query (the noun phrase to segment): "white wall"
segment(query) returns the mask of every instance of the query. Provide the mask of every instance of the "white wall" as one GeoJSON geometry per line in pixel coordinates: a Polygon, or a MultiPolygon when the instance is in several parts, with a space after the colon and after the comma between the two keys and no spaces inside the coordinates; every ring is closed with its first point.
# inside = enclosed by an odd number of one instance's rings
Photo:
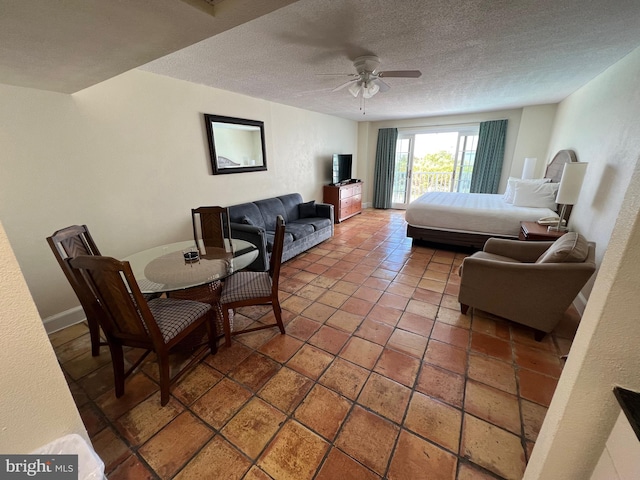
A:
{"type": "Polygon", "coordinates": [[[637,315],[640,310],[640,221],[640,123],[637,116],[640,111],[640,94],[637,81],[640,76],[640,47],[617,63],[560,104],[550,150],[569,148],[576,151],[579,160],[590,162],[578,205],[572,213],[572,223],[576,229],[597,242],[602,262],[567,361],[525,474],[525,480],[558,478],[565,480],[581,480],[590,477],[619,412],[619,407],[611,391],[617,385],[640,392],[640,338],[637,315]]]}
{"type": "MultiPolygon", "coordinates": [[[[640,53],[637,49],[559,105],[549,149],[549,153],[565,148],[574,150],[579,161],[589,163],[578,203],[573,208],[571,216],[571,226],[599,245],[607,245],[635,165],[640,156],[640,90],[638,86],[638,60],[640,53]]],[[[596,252],[599,263],[604,253],[604,248],[596,252]]]]}
{"type": "Polygon", "coordinates": [[[367,164],[366,176],[362,174],[365,181],[365,197],[369,202],[373,197],[373,185],[378,129],[383,128],[398,128],[425,127],[466,124],[492,120],[507,119],[508,123],[502,174],[499,191],[504,191],[508,177],[513,176],[520,177],[525,157],[540,157],[540,177],[544,172],[544,161],[555,113],[555,105],[544,105],[512,110],[486,112],[474,114],[431,117],[403,120],[393,120],[367,123],[366,152],[362,152],[363,143],[361,142],[360,154],[366,158],[367,164]]]}
{"type": "Polygon", "coordinates": [[[537,158],[535,177],[543,178],[547,166],[558,150],[547,153],[549,140],[551,137],[554,120],[557,108],[557,104],[552,105],[543,105],[524,107],[523,109],[517,138],[513,153],[513,159],[509,176],[517,177],[521,177],[525,158],[530,157],[537,158]]]}
{"type": "Polygon", "coordinates": [[[56,230],[74,224],[87,224],[102,254],[122,257],[147,247],[188,238],[191,234],[190,209],[202,205],[228,205],[293,192],[300,192],[305,200],[322,200],[322,185],[328,183],[331,154],[343,151],[357,152],[357,123],[135,70],[70,96],[30,89],[0,85],[0,147],[0,217],[42,318],[54,315],[77,306],[78,302],[44,240],[56,230]],[[267,171],[212,176],[203,113],[207,113],[265,121],[267,171]]]}
{"type": "Polygon", "coordinates": [[[88,441],[88,436],[56,358],[8,240],[3,226],[0,221],[0,317],[2,321],[2,334],[0,338],[0,383],[2,390],[0,405],[0,450],[3,454],[28,453],[66,434],[75,433],[81,435],[88,441]]]}

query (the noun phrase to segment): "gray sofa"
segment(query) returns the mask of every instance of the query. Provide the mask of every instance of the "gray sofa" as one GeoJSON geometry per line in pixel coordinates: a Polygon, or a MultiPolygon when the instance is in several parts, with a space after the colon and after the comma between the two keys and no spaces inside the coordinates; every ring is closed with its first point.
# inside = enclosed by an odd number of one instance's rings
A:
{"type": "Polygon", "coordinates": [[[299,254],[333,236],[334,216],[333,205],[311,202],[303,202],[301,195],[297,193],[285,195],[252,202],[229,206],[229,215],[232,237],[248,241],[257,246],[259,254],[256,260],[248,267],[252,270],[263,271],[268,269],[277,215],[282,215],[286,223],[285,243],[282,258],[283,262],[299,254]]]}

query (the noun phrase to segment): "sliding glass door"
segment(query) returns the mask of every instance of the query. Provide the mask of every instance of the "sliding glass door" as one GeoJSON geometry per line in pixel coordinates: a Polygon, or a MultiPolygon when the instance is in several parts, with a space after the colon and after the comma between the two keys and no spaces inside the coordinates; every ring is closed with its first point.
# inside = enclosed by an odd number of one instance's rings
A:
{"type": "Polygon", "coordinates": [[[412,201],[427,192],[469,192],[469,188],[477,144],[479,124],[460,126],[434,127],[406,130],[400,130],[396,147],[396,155],[393,196],[393,208],[405,208],[412,201]]]}

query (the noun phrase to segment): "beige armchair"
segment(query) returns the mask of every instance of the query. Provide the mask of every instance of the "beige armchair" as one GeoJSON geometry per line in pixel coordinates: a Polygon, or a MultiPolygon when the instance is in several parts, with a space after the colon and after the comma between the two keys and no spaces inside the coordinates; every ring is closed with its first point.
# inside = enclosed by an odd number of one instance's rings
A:
{"type": "Polygon", "coordinates": [[[458,297],[463,315],[473,307],[535,329],[535,337],[538,341],[554,329],[577,295],[595,271],[595,243],[587,242],[580,234],[569,232],[554,242],[527,242],[492,238],[487,241],[483,250],[465,258],[461,267],[461,283],[458,297]]]}

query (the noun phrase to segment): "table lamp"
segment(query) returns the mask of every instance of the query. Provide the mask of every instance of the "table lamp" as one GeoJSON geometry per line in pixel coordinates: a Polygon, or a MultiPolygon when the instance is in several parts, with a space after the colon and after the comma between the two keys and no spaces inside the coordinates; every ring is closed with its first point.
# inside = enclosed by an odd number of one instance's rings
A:
{"type": "Polygon", "coordinates": [[[567,205],[572,205],[576,204],[578,199],[588,163],[584,162],[569,162],[564,165],[563,171],[556,199],[556,203],[562,205],[559,221],[557,226],[549,226],[548,231],[563,231],[568,229],[561,224],[565,216],[567,205]]]}
{"type": "Polygon", "coordinates": [[[524,159],[524,164],[522,174],[522,179],[535,179],[535,173],[537,161],[537,158],[533,157],[528,157],[524,159]]]}

